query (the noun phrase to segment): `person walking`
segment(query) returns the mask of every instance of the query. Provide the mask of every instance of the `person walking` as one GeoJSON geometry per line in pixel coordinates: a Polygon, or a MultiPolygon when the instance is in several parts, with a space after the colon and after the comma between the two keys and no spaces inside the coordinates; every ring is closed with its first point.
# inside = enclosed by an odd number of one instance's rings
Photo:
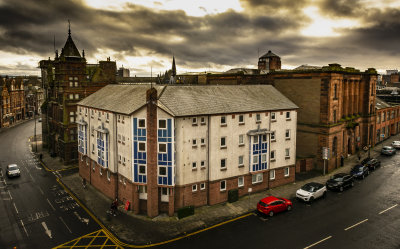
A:
{"type": "Polygon", "coordinates": [[[361,153],[359,152],[357,156],[358,156],[358,160],[360,163],[361,159],[361,153]]]}
{"type": "Polygon", "coordinates": [[[114,216],[116,216],[116,212],[118,205],[118,200],[117,198],[112,202],[111,207],[111,214],[114,216]]]}
{"type": "Polygon", "coordinates": [[[86,189],[86,179],[84,178],[82,178],[82,184],[84,189],[86,189]]]}

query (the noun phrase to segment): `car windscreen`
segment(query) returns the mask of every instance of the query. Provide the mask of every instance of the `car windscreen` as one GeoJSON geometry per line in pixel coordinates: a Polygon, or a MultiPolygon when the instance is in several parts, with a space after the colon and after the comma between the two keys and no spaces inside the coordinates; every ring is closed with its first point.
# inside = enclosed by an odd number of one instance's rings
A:
{"type": "Polygon", "coordinates": [[[301,187],[302,190],[310,192],[314,192],[314,189],[316,189],[312,186],[307,184],[301,187]]]}
{"type": "Polygon", "coordinates": [[[337,177],[333,176],[332,175],[331,180],[333,180],[339,182],[343,181],[343,177],[335,176],[337,177]]]}
{"type": "Polygon", "coordinates": [[[269,206],[265,203],[261,201],[259,201],[259,204],[264,207],[265,207],[269,206]]]}
{"type": "Polygon", "coordinates": [[[15,165],[11,165],[10,167],[9,165],[9,170],[17,170],[18,168],[19,167],[15,165]]]}

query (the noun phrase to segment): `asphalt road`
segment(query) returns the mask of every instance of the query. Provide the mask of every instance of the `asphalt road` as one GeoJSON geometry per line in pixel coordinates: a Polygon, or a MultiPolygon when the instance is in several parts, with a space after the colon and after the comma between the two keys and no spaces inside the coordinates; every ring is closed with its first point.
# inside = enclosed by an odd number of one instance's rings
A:
{"type": "MultiPolygon", "coordinates": [[[[33,135],[34,125],[33,120],[4,131],[0,133],[0,164],[2,171],[0,174],[0,248],[21,248],[33,249],[51,248],[100,229],[99,225],[93,221],[90,217],[60,185],[56,181],[57,175],[53,173],[44,170],[35,159],[30,151],[28,138],[33,135]],[[8,179],[5,174],[5,169],[7,165],[13,163],[19,164],[21,171],[21,176],[16,178],[8,179]]],[[[39,135],[41,132],[41,127],[39,122],[36,129],[39,135]]]]}
{"type": "Polygon", "coordinates": [[[261,217],[253,215],[172,243],[161,246],[161,248],[205,248],[209,249],[216,248],[288,248],[292,249],[299,248],[335,248],[392,249],[400,249],[400,150],[397,155],[390,157],[381,157],[382,167],[373,172],[363,180],[357,180],[354,187],[343,192],[328,192],[327,198],[318,200],[310,205],[293,199],[294,205],[293,211],[281,213],[273,217],[261,217]]]}

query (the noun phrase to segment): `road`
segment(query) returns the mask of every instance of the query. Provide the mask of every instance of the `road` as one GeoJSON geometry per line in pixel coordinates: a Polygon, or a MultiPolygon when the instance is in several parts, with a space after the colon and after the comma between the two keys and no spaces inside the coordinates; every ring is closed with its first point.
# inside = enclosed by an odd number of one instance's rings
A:
{"type": "Polygon", "coordinates": [[[328,192],[328,196],[324,199],[317,200],[310,205],[293,199],[294,205],[293,211],[282,213],[270,218],[253,215],[172,243],[161,246],[161,248],[205,248],[209,249],[216,248],[287,248],[291,249],[300,248],[352,248],[400,249],[400,244],[400,153],[392,157],[379,157],[382,162],[382,167],[373,172],[365,180],[357,180],[354,187],[343,192],[328,192]]]}
{"type": "MultiPolygon", "coordinates": [[[[263,217],[252,215],[174,242],[168,243],[156,248],[242,248],[369,248],[400,248],[400,152],[392,157],[381,157],[382,167],[373,172],[366,179],[357,181],[354,187],[343,192],[329,192],[327,198],[316,201],[310,205],[293,199],[294,207],[292,211],[279,214],[273,217],[263,217]]],[[[21,166],[21,178],[8,179],[0,174],[0,248],[51,248],[70,241],[68,245],[82,246],[97,242],[110,244],[110,248],[117,248],[103,238],[108,236],[58,183],[57,178],[69,172],[52,173],[45,171],[35,160],[30,151],[28,139],[33,133],[33,122],[29,122],[0,133],[0,165],[4,172],[6,164],[15,163],[21,166]],[[78,241],[73,241],[77,238],[82,238],[78,241]]],[[[85,248],[100,248],[95,246],[89,246],[85,248]]]]}
{"type": "MultiPolygon", "coordinates": [[[[57,182],[57,177],[61,175],[45,171],[39,164],[30,151],[28,138],[33,135],[34,125],[33,120],[4,131],[0,133],[0,165],[2,169],[0,177],[0,248],[19,248],[36,249],[51,248],[89,233],[97,231],[101,229],[77,203],[57,182]],[[17,163],[21,169],[21,176],[17,178],[8,179],[5,174],[6,164],[17,163]]],[[[40,123],[36,126],[38,134],[42,133],[40,123]]]]}

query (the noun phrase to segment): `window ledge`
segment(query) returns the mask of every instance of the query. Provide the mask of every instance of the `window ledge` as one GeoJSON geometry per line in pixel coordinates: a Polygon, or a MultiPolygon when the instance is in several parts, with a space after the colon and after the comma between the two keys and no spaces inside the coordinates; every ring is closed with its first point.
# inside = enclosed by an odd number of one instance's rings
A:
{"type": "Polygon", "coordinates": [[[285,138],[285,140],[290,140],[292,138],[285,138]]]}
{"type": "Polygon", "coordinates": [[[226,144],[225,146],[220,146],[220,149],[226,149],[227,148],[226,144]]]}
{"type": "Polygon", "coordinates": [[[203,166],[199,169],[204,170],[207,168],[204,166],[203,166]]]}
{"type": "Polygon", "coordinates": [[[290,156],[285,156],[285,159],[290,159],[290,156]]]}
{"type": "Polygon", "coordinates": [[[270,141],[272,142],[276,142],[276,139],[272,140],[270,141]]]}
{"type": "Polygon", "coordinates": [[[201,123],[201,125],[206,125],[205,121],[204,123],[201,123]]]}
{"type": "Polygon", "coordinates": [[[252,185],[259,185],[263,183],[264,182],[257,182],[253,183],[252,181],[252,185]]]}
{"type": "Polygon", "coordinates": [[[223,171],[226,171],[227,169],[227,167],[222,168],[219,170],[223,171]]]}
{"type": "Polygon", "coordinates": [[[227,192],[226,188],[225,190],[220,190],[221,193],[226,192],[227,192]]]}
{"type": "Polygon", "coordinates": [[[246,144],[242,143],[244,144],[239,144],[239,147],[242,147],[246,144]]]}
{"type": "Polygon", "coordinates": [[[244,166],[244,164],[240,165],[238,165],[239,168],[243,168],[244,166]]]}
{"type": "Polygon", "coordinates": [[[286,121],[291,121],[291,118],[286,118],[286,121]]]}
{"type": "Polygon", "coordinates": [[[245,123],[243,122],[239,122],[239,125],[245,125],[245,123]]]}
{"type": "Polygon", "coordinates": [[[276,122],[278,120],[274,119],[271,119],[271,122],[276,122]]]}
{"type": "Polygon", "coordinates": [[[219,126],[224,127],[228,126],[226,125],[228,124],[222,124],[219,126]]]}
{"type": "Polygon", "coordinates": [[[270,159],[271,162],[275,162],[277,160],[275,158],[271,159],[273,158],[270,159]]]}
{"type": "Polygon", "coordinates": [[[290,177],[290,175],[284,175],[285,179],[286,178],[290,177]]]}
{"type": "Polygon", "coordinates": [[[196,123],[192,123],[192,126],[198,126],[198,124],[196,123]]]}
{"type": "Polygon", "coordinates": [[[276,179],[274,178],[270,179],[272,178],[268,179],[271,181],[274,181],[276,179]]]}
{"type": "Polygon", "coordinates": [[[197,171],[197,166],[196,168],[192,168],[192,171],[197,171]]]}
{"type": "Polygon", "coordinates": [[[205,144],[201,144],[201,147],[205,147],[207,145],[205,144]]]}
{"type": "Polygon", "coordinates": [[[256,121],[257,124],[261,123],[261,121],[256,121]]]}

